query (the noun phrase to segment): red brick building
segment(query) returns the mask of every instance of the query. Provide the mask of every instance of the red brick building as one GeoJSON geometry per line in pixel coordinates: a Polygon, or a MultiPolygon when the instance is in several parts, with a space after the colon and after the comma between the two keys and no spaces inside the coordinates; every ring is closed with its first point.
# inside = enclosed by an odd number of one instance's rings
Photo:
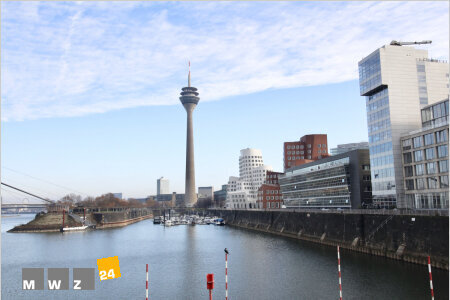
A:
{"type": "Polygon", "coordinates": [[[284,142],[284,170],[296,166],[321,159],[329,156],[328,151],[327,134],[312,134],[301,137],[299,141],[291,142],[284,142]]]}
{"type": "Polygon", "coordinates": [[[281,192],[280,187],[278,183],[278,176],[284,173],[279,172],[268,171],[267,170],[265,183],[258,189],[257,207],[262,209],[277,208],[281,208],[283,203],[282,195],[281,192]]]}

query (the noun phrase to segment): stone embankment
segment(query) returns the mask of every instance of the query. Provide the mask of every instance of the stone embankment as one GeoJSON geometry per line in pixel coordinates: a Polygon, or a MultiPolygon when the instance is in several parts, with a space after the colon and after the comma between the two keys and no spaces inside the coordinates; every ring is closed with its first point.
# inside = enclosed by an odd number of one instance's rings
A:
{"type": "Polygon", "coordinates": [[[281,210],[273,211],[249,210],[209,210],[209,214],[222,217],[228,225],[275,234],[316,243],[332,246],[338,245],[342,248],[354,251],[420,264],[427,264],[427,256],[431,256],[432,266],[448,270],[449,262],[449,216],[439,216],[389,213],[369,213],[341,211],[328,212],[314,211],[285,211],[281,210]]]}
{"type": "MultiPolygon", "coordinates": [[[[81,208],[75,208],[70,214],[66,212],[64,216],[64,227],[78,227],[83,225],[81,217],[86,216],[86,220],[85,224],[99,229],[119,227],[125,226],[134,223],[153,217],[152,211],[146,208],[88,208],[84,210],[81,208]]],[[[36,215],[35,219],[26,224],[20,225],[13,228],[8,232],[59,232],[63,223],[63,216],[62,212],[51,212],[42,214],[42,213],[36,215]]]]}

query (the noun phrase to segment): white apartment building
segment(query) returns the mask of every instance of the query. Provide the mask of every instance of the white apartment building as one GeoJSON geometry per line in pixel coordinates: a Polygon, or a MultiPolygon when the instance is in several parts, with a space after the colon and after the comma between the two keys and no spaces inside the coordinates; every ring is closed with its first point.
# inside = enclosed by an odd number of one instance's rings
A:
{"type": "Polygon", "coordinates": [[[166,194],[170,194],[169,181],[170,180],[163,177],[162,177],[158,179],[157,180],[157,195],[166,194]]]}
{"type": "Polygon", "coordinates": [[[366,98],[366,104],[371,170],[372,191],[374,204],[383,207],[406,208],[402,163],[402,151],[400,143],[400,136],[421,128],[421,108],[425,106],[448,98],[449,86],[449,63],[428,58],[428,51],[405,46],[385,45],[364,58],[359,63],[359,72],[360,94],[366,98]]]}
{"type": "Polygon", "coordinates": [[[272,166],[264,165],[261,150],[248,148],[240,151],[239,164],[239,177],[231,176],[229,178],[227,190],[226,207],[230,209],[239,208],[256,208],[257,195],[259,187],[264,183],[267,171],[272,171],[272,166]]]}

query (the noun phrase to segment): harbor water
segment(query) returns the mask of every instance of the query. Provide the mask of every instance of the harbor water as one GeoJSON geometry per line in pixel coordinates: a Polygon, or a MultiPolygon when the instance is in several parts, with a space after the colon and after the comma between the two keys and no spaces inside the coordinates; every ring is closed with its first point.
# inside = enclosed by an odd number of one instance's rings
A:
{"type": "MultiPolygon", "coordinates": [[[[339,299],[337,256],[335,248],[277,236],[225,226],[203,225],[190,226],[184,225],[168,227],[153,224],[151,219],[120,228],[78,232],[54,233],[7,233],[13,226],[29,222],[35,215],[5,216],[1,220],[2,274],[2,299],[145,299],[145,265],[149,264],[149,299],[209,299],[206,287],[206,273],[215,273],[215,286],[212,299],[225,299],[225,247],[229,249],[228,265],[229,299],[339,299]],[[22,268],[56,268],[70,268],[69,276],[72,281],[72,268],[96,268],[95,291],[75,291],[71,282],[68,291],[40,291],[22,290],[22,268]],[[121,278],[99,281],[96,259],[118,256],[120,264],[121,278]]],[[[341,249],[342,286],[344,299],[431,299],[427,266],[411,264],[380,257],[370,256],[341,249]]],[[[448,299],[449,283],[448,271],[433,269],[435,299],[448,299]]]]}

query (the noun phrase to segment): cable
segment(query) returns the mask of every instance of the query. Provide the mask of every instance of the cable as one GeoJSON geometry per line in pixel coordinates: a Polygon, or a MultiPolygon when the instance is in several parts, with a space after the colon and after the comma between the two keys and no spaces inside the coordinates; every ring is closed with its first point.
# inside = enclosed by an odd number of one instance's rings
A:
{"type": "Polygon", "coordinates": [[[44,182],[48,183],[63,189],[78,193],[78,194],[82,194],[86,196],[90,196],[88,194],[83,192],[77,191],[71,188],[67,187],[42,179],[38,178],[28,174],[9,168],[5,166],[3,166],[1,167],[10,171],[15,172],[22,175],[44,182]]]}

